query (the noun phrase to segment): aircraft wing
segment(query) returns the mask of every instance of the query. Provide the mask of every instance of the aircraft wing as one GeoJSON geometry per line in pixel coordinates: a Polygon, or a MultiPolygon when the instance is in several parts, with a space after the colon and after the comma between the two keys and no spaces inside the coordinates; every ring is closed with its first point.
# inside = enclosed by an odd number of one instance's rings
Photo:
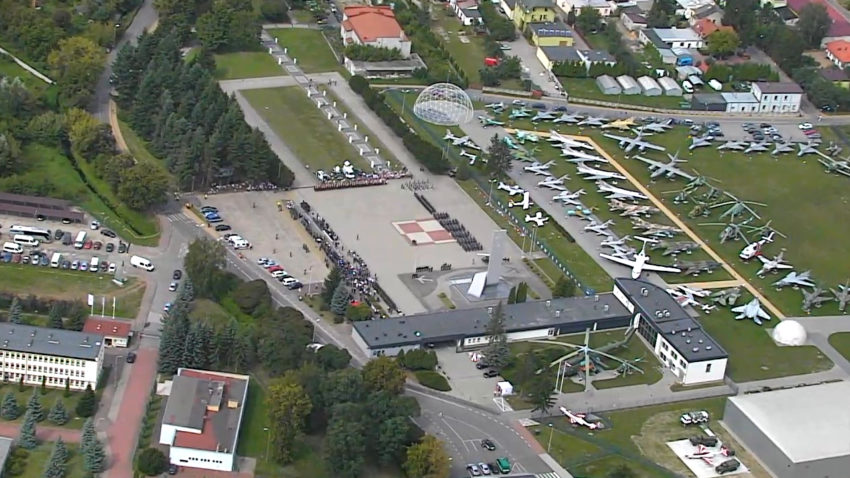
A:
{"type": "Polygon", "coordinates": [[[634,158],[647,164],[654,168],[658,168],[664,166],[663,164],[657,161],[647,158],[637,155],[639,156],[634,156],[634,158]]]}
{"type": "Polygon", "coordinates": [[[766,312],[759,307],[757,310],[757,313],[758,317],[759,317],[766,320],[770,320],[771,318],[771,316],[766,312]]]}
{"type": "Polygon", "coordinates": [[[681,269],[674,267],[657,265],[645,263],[642,268],[643,270],[659,272],[667,272],[680,273],[681,269]]]}
{"type": "MultiPolygon", "coordinates": [[[[600,256],[611,261],[618,263],[631,268],[635,266],[635,261],[631,260],[621,257],[602,253],[600,256]]],[[[646,266],[643,267],[646,268],[646,266]]]]}
{"type": "Polygon", "coordinates": [[[629,138],[622,136],[609,133],[604,133],[603,135],[604,137],[618,141],[631,141],[635,138],[629,138]]]}
{"type": "Polygon", "coordinates": [[[635,143],[637,147],[645,149],[650,149],[658,151],[666,151],[665,147],[646,142],[642,141],[638,141],[635,143]]]}
{"type": "Polygon", "coordinates": [[[733,313],[742,314],[744,313],[747,306],[746,304],[743,305],[731,308],[731,310],[733,313]]]}

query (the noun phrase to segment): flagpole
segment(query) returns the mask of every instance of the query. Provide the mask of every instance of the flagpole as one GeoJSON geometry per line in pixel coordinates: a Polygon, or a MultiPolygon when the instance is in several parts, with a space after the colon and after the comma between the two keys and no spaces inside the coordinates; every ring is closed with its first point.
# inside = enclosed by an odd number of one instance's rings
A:
{"type": "Polygon", "coordinates": [[[116,297],[113,297],[112,317],[112,319],[115,319],[116,301],[116,297]]]}
{"type": "Polygon", "coordinates": [[[102,312],[101,316],[104,317],[105,317],[105,296],[103,296],[102,299],[102,312]]]}

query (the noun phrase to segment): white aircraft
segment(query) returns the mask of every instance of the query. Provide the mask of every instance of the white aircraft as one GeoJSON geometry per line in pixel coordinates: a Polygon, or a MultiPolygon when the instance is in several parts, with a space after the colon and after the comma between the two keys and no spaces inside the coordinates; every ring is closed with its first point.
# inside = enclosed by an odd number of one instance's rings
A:
{"type": "Polygon", "coordinates": [[[513,207],[520,206],[523,210],[527,210],[534,203],[530,199],[530,193],[524,191],[522,194],[522,201],[516,202],[509,200],[508,207],[513,207]]]}
{"type": "Polygon", "coordinates": [[[801,157],[808,154],[820,154],[816,147],[819,146],[811,141],[807,143],[799,143],[798,146],[799,150],[796,157],[801,157]]]}
{"type": "Polygon", "coordinates": [[[509,196],[517,195],[525,193],[524,189],[518,186],[513,186],[506,184],[500,181],[496,189],[503,190],[507,192],[509,196]]]}
{"type": "Polygon", "coordinates": [[[566,161],[573,163],[593,162],[597,162],[608,163],[608,160],[600,156],[587,153],[567,147],[563,147],[562,150],[561,157],[571,158],[566,161]]]}
{"type": "Polygon", "coordinates": [[[527,118],[531,116],[531,110],[528,110],[522,107],[518,109],[512,109],[509,115],[509,119],[514,119],[527,118]]]}
{"type": "Polygon", "coordinates": [[[784,251],[782,251],[772,259],[769,259],[763,255],[756,256],[763,263],[761,269],[757,272],[757,276],[763,278],[767,273],[785,269],[792,269],[792,266],[784,261],[784,251]]]}
{"type": "Polygon", "coordinates": [[[555,190],[562,191],[566,191],[566,187],[563,185],[565,180],[569,180],[568,174],[567,176],[566,174],[558,178],[552,177],[548,177],[538,183],[538,186],[545,187],[555,190]]]}
{"type": "Polygon", "coordinates": [[[561,116],[552,120],[553,123],[561,123],[574,124],[580,122],[582,117],[579,115],[574,113],[570,114],[564,113],[561,116]]]}
{"type": "Polygon", "coordinates": [[[578,174],[582,175],[584,179],[593,181],[596,180],[603,180],[612,179],[623,180],[626,178],[619,173],[596,169],[585,165],[584,163],[580,163],[577,168],[578,174]]]}
{"type": "Polygon", "coordinates": [[[758,142],[751,142],[748,146],[743,152],[745,154],[751,154],[757,152],[762,152],[767,151],[769,147],[767,141],[760,141],[758,142]]]}
{"type": "Polygon", "coordinates": [[[736,320],[749,319],[753,320],[758,325],[762,325],[762,320],[770,320],[771,316],[763,310],[759,301],[757,298],[754,298],[746,304],[732,308],[732,312],[737,313],[735,317],[736,320]]]}
{"type": "Polygon", "coordinates": [[[672,119],[668,119],[668,120],[660,122],[654,122],[643,125],[638,128],[639,131],[646,131],[654,133],[663,133],[672,128],[672,119]]]}
{"type": "Polygon", "coordinates": [[[491,118],[486,116],[480,115],[478,119],[480,123],[483,127],[499,126],[503,126],[505,123],[491,118]]]}
{"type": "Polygon", "coordinates": [[[506,108],[506,106],[503,102],[499,102],[497,103],[490,103],[484,106],[488,109],[498,110],[502,110],[506,108]]]}
{"type": "Polygon", "coordinates": [[[775,143],[774,148],[770,154],[774,156],[781,154],[788,153],[793,151],[793,145],[786,143],[775,143]]]}
{"type": "Polygon", "coordinates": [[[817,285],[809,279],[811,273],[809,270],[799,273],[793,271],[789,272],[786,276],[773,284],[778,289],[788,286],[791,286],[796,289],[800,287],[809,287],[813,288],[817,285]]]}
{"type": "Polygon", "coordinates": [[[584,227],[584,231],[589,232],[593,232],[598,235],[602,235],[608,237],[612,236],[611,230],[610,232],[609,227],[613,224],[613,220],[608,220],[601,223],[593,219],[590,224],[589,224],[584,227]]]}
{"type": "Polygon", "coordinates": [[[464,146],[471,141],[469,136],[458,137],[454,135],[450,130],[447,130],[446,135],[442,138],[447,141],[451,141],[453,146],[464,146]]]}
{"type": "Polygon", "coordinates": [[[746,147],[746,143],[742,141],[727,141],[717,147],[717,151],[727,150],[743,151],[746,147]]]}
{"type": "Polygon", "coordinates": [[[575,140],[566,136],[560,134],[556,131],[550,129],[548,141],[552,143],[560,143],[561,147],[577,148],[582,149],[593,149],[593,146],[587,143],[581,141],[575,140]]]}
{"type": "Polygon", "coordinates": [[[619,246],[625,246],[627,241],[631,239],[631,235],[627,235],[617,239],[610,236],[600,242],[600,246],[604,247],[608,247],[615,248],[619,246]]]}
{"type": "Polygon", "coordinates": [[[710,146],[712,143],[708,136],[701,136],[699,137],[693,137],[691,144],[688,149],[691,151],[697,148],[710,146]]]}
{"type": "Polygon", "coordinates": [[[553,201],[561,201],[565,204],[569,204],[578,206],[582,204],[580,202],[578,199],[579,196],[586,194],[583,188],[571,193],[565,190],[561,192],[557,195],[553,196],[553,201]]]}
{"type": "Polygon", "coordinates": [[[621,188],[611,185],[604,181],[600,180],[596,182],[600,194],[601,193],[610,193],[605,197],[608,199],[631,200],[631,201],[648,199],[649,198],[642,193],[621,188]]]}
{"type": "Polygon", "coordinates": [[[531,118],[531,122],[534,123],[546,120],[546,121],[555,119],[554,113],[546,111],[542,112],[538,112],[535,116],[531,118]]]}
{"type": "Polygon", "coordinates": [[[525,167],[523,171],[531,172],[537,175],[551,176],[553,174],[547,170],[549,170],[550,166],[554,164],[554,161],[550,161],[546,163],[535,162],[530,165],[525,167]]]}
{"type": "Polygon", "coordinates": [[[582,126],[601,127],[607,122],[607,118],[603,117],[597,117],[589,116],[577,123],[578,126],[582,126]]]}
{"type": "Polygon", "coordinates": [[[464,150],[459,154],[462,158],[463,157],[469,158],[469,165],[474,165],[478,157],[477,155],[474,155],[464,150]]]}
{"type": "Polygon", "coordinates": [[[535,215],[531,216],[532,215],[525,215],[525,222],[532,222],[536,224],[536,226],[540,227],[544,226],[546,222],[550,219],[548,216],[543,216],[542,212],[538,211],[535,215]]]}
{"type": "Polygon", "coordinates": [[[631,268],[631,277],[638,280],[644,270],[658,272],[665,272],[680,273],[681,269],[674,267],[656,265],[649,263],[649,257],[645,251],[646,245],[650,240],[640,237],[635,238],[644,241],[644,243],[639,253],[635,255],[632,259],[606,254],[600,254],[601,257],[626,266],[631,268]]]}
{"type": "Polygon", "coordinates": [[[667,154],[667,155],[670,160],[667,164],[640,156],[635,156],[636,159],[649,165],[650,175],[650,179],[654,179],[661,176],[664,176],[669,179],[672,179],[676,176],[680,176],[690,181],[696,177],[687,173],[686,173],[677,167],[676,164],[686,162],[688,160],[679,159],[677,154],[673,155],[667,154]]]}
{"type": "Polygon", "coordinates": [[[475,150],[480,151],[483,149],[473,142],[474,141],[469,140],[463,145],[461,146],[466,147],[475,150]]]}
{"type": "Polygon", "coordinates": [[[625,153],[629,153],[635,149],[642,152],[648,149],[659,151],[666,151],[666,148],[643,140],[642,138],[649,135],[638,131],[635,137],[627,137],[604,132],[603,136],[607,138],[612,139],[618,142],[618,146],[623,149],[625,153]]]}
{"type": "Polygon", "coordinates": [[[761,254],[761,250],[764,245],[768,243],[773,242],[774,233],[772,230],[769,234],[763,237],[759,240],[755,242],[749,244],[743,248],[739,255],[742,260],[748,260],[761,254]]]}
{"type": "Polygon", "coordinates": [[[695,308],[699,308],[703,310],[703,312],[708,313],[717,307],[713,305],[703,304],[696,298],[703,298],[708,296],[710,292],[703,289],[693,288],[683,285],[679,285],[671,289],[665,290],[682,306],[691,306],[695,308]]]}
{"type": "Polygon", "coordinates": [[[570,423],[579,425],[584,426],[592,430],[598,429],[599,425],[598,423],[589,422],[585,419],[586,415],[578,413],[574,413],[564,407],[560,407],[560,411],[570,420],[570,423]]]}

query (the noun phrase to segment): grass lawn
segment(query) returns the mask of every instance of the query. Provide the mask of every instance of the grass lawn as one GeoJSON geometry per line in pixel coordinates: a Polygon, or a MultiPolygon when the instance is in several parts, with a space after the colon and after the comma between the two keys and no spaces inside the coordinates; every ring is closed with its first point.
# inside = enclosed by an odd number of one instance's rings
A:
{"type": "MultiPolygon", "coordinates": [[[[75,409],[79,400],[84,393],[73,391],[69,397],[64,397],[64,389],[58,389],[48,388],[45,393],[41,394],[40,401],[46,417],[51,407],[53,406],[57,399],[61,398],[68,413],[70,420],[62,428],[80,429],[84,423],[85,419],[76,416],[75,409]]],[[[40,386],[33,387],[29,385],[25,386],[23,391],[20,391],[18,383],[7,383],[0,386],[0,396],[4,397],[9,392],[13,392],[16,398],[21,414],[18,419],[11,421],[13,423],[20,423],[23,419],[23,413],[32,394],[34,389],[39,389],[40,394],[40,386]]],[[[57,427],[45,419],[46,420],[39,424],[46,426],[57,427]]],[[[9,422],[5,420],[0,419],[0,423],[9,422]]]]}
{"type": "Polygon", "coordinates": [[[355,152],[342,136],[320,112],[307,97],[300,87],[285,87],[266,89],[246,90],[241,92],[294,153],[306,166],[314,171],[322,169],[327,171],[340,164],[346,159],[350,160],[355,167],[365,169],[369,167],[355,152]]]}
{"type": "Polygon", "coordinates": [[[302,9],[298,9],[294,10],[291,10],[288,14],[298,22],[298,23],[307,24],[315,23],[316,19],[311,11],[302,9]]]}
{"type": "Polygon", "coordinates": [[[162,166],[162,161],[157,158],[148,150],[146,141],[137,135],[130,125],[124,121],[119,120],[119,126],[122,135],[126,143],[130,153],[137,161],[144,161],[162,166]]]}
{"type": "Polygon", "coordinates": [[[224,80],[273,76],[280,76],[286,74],[280,65],[277,65],[275,59],[265,51],[249,51],[247,52],[238,52],[215,55],[216,71],[216,78],[224,80]]]}
{"type": "Polygon", "coordinates": [[[475,35],[472,28],[464,27],[452,13],[447,9],[443,11],[435,10],[431,16],[433,30],[442,40],[445,47],[466,75],[471,85],[481,85],[479,71],[484,65],[484,60],[486,56],[483,37],[475,35]],[[467,41],[461,41],[461,37],[467,41]]]}
{"type": "Polygon", "coordinates": [[[267,30],[273,38],[278,38],[278,44],[288,49],[288,55],[292,58],[297,59],[297,65],[306,73],[313,73],[339,71],[341,67],[320,30],[293,28],[267,30]]]}
{"type": "MultiPolygon", "coordinates": [[[[22,474],[17,476],[20,478],[42,478],[45,466],[48,462],[53,449],[53,442],[46,442],[41,444],[36,448],[32,450],[28,450],[29,455],[26,461],[26,466],[22,474]]],[[[81,478],[90,475],[82,469],[82,457],[79,453],[79,446],[66,442],[66,446],[69,452],[69,459],[66,468],[65,478],[81,478]]]]}
{"type": "Polygon", "coordinates": [[[608,51],[610,43],[608,39],[604,33],[594,33],[590,34],[583,34],[582,36],[588,44],[590,48],[599,50],[608,51]]]}
{"type": "Polygon", "coordinates": [[[699,319],[701,326],[730,354],[726,374],[736,382],[743,382],[829,370],[833,365],[832,361],[814,346],[783,347],[777,346],[769,335],[769,329],[776,325],[776,319],[760,327],[748,320],[734,320],[732,313],[725,309],[719,309],[699,319]]]}
{"type": "MultiPolygon", "coordinates": [[[[67,270],[60,270],[47,267],[1,263],[0,268],[0,290],[17,295],[26,295],[31,294],[44,298],[84,301],[89,293],[98,297],[107,296],[107,302],[111,302],[112,297],[117,298],[116,317],[136,318],[146,286],[144,282],[130,277],[122,288],[114,284],[109,275],[67,270]]],[[[111,304],[107,304],[107,311],[111,312],[111,304]]]]}
{"type": "Polygon", "coordinates": [[[578,98],[616,103],[668,109],[680,109],[681,97],[669,96],[654,96],[650,97],[639,94],[635,95],[606,95],[601,92],[596,84],[595,79],[591,78],[575,78],[559,77],[559,79],[568,93],[570,98],[578,98]]]}
{"type": "Polygon", "coordinates": [[[830,345],[844,357],[848,360],[850,360],[850,332],[841,332],[830,335],[829,340],[830,345]]]}

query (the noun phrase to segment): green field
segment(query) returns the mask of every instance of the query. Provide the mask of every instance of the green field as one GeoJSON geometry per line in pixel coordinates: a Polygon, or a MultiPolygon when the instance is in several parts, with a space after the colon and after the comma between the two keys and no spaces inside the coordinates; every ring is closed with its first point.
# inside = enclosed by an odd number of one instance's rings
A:
{"type": "Polygon", "coordinates": [[[479,71],[484,65],[485,52],[483,38],[475,34],[472,28],[463,26],[453,14],[449,8],[442,11],[433,11],[431,15],[433,31],[442,41],[446,49],[466,75],[471,85],[481,85],[479,71]],[[467,42],[460,41],[463,37],[467,42]]]}
{"type": "Polygon", "coordinates": [[[288,49],[288,56],[297,60],[297,65],[306,73],[313,73],[339,71],[341,67],[320,30],[296,28],[270,29],[268,32],[273,38],[277,38],[280,45],[288,49]]]}
{"type": "Polygon", "coordinates": [[[280,65],[277,65],[275,59],[265,51],[252,51],[248,52],[238,52],[215,55],[216,71],[216,78],[223,80],[264,77],[273,76],[280,76],[286,74],[280,65]]]}
{"type": "Polygon", "coordinates": [[[659,95],[661,96],[645,96],[641,94],[631,95],[606,95],[601,92],[596,84],[595,79],[591,78],[575,78],[559,77],[560,81],[568,93],[570,98],[578,98],[630,105],[636,105],[654,108],[671,109],[678,110],[682,101],[682,97],[659,95]]]}
{"type": "Polygon", "coordinates": [[[97,296],[98,300],[104,295],[107,299],[107,312],[111,314],[111,301],[114,296],[117,300],[116,317],[136,318],[146,286],[144,282],[130,278],[123,287],[116,286],[111,280],[112,276],[105,274],[95,274],[88,272],[55,269],[48,267],[0,263],[0,291],[23,296],[31,294],[43,298],[79,301],[85,301],[88,293],[97,296]]]}
{"type": "Polygon", "coordinates": [[[268,123],[304,165],[314,171],[322,169],[328,171],[337,166],[347,159],[357,168],[365,169],[369,167],[361,157],[357,156],[353,148],[315,106],[300,87],[293,87],[247,90],[241,92],[245,97],[268,123]]]}
{"type": "Polygon", "coordinates": [[[842,355],[845,359],[850,360],[850,332],[840,332],[831,334],[828,339],[831,346],[842,355]]]}

